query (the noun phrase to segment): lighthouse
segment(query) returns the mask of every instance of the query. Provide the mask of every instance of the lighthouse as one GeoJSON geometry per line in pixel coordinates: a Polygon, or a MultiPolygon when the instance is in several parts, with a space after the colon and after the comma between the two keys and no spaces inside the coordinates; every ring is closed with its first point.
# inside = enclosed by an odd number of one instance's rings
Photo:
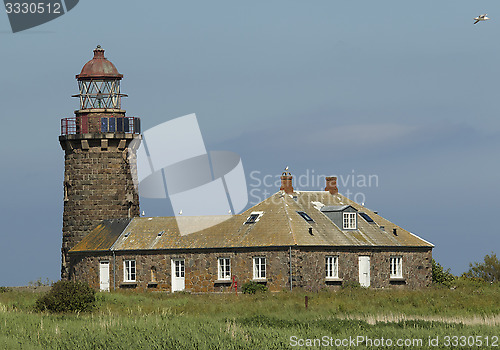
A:
{"type": "Polygon", "coordinates": [[[61,279],[71,279],[71,273],[67,252],[78,243],[88,233],[104,219],[139,217],[139,197],[136,188],[137,181],[136,152],[141,140],[139,118],[126,116],[126,111],[121,108],[121,98],[128,96],[120,92],[120,83],[123,77],[111,61],[105,58],[103,49],[97,45],[92,59],[85,64],[77,77],[79,93],[72,97],[79,97],[79,109],[75,111],[75,117],[61,119],[61,127],[60,144],[65,153],[64,196],[61,279]]]}

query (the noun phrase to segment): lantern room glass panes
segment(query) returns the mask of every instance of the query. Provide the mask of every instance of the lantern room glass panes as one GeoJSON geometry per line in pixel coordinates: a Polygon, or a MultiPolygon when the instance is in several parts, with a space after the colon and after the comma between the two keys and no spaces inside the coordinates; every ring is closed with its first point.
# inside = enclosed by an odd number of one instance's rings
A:
{"type": "Polygon", "coordinates": [[[121,109],[121,96],[126,96],[120,93],[120,80],[115,79],[113,80],[86,80],[78,81],[80,94],[79,93],[80,101],[80,109],[94,109],[98,108],[115,109],[121,109]]]}

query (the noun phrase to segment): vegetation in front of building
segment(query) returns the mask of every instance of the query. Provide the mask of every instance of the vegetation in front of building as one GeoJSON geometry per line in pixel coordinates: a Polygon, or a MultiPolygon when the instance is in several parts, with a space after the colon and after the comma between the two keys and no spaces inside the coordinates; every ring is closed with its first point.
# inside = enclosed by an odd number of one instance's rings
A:
{"type": "Polygon", "coordinates": [[[94,308],[96,299],[95,296],[95,291],[87,284],[82,282],[61,280],[53,284],[49,292],[43,295],[36,300],[35,307],[36,311],[65,312],[81,312],[90,311],[94,308]]]}
{"type": "MultiPolygon", "coordinates": [[[[164,293],[125,291],[96,294],[90,309],[65,306],[66,310],[54,309],[57,313],[49,312],[49,307],[40,308],[41,300],[70,300],[69,305],[77,305],[87,298],[87,286],[57,282],[49,292],[41,296],[26,289],[0,288],[0,349],[16,350],[91,349],[291,349],[294,339],[347,339],[351,337],[364,337],[363,341],[355,346],[342,346],[346,349],[358,349],[369,348],[367,339],[414,339],[423,343],[414,343],[405,348],[426,349],[449,349],[492,348],[492,340],[500,346],[500,282],[491,282],[476,276],[454,278],[449,287],[437,281],[448,283],[451,273],[435,262],[434,287],[418,290],[392,289],[366,289],[354,284],[334,291],[324,290],[317,292],[297,288],[279,293],[231,294],[212,294],[164,293]],[[444,346],[444,337],[465,337],[466,345],[444,346]],[[439,346],[428,346],[429,338],[440,339],[439,346]],[[483,343],[480,347],[476,342],[479,336],[483,343]],[[308,308],[304,306],[308,296],[308,308]],[[83,313],[75,311],[91,310],[83,313]]],[[[395,346],[376,346],[381,349],[391,349],[395,346]]]]}
{"type": "MultiPolygon", "coordinates": [[[[327,336],[336,339],[361,336],[373,339],[383,338],[388,339],[410,338],[423,339],[448,336],[482,336],[491,339],[500,333],[500,283],[474,282],[462,278],[455,288],[433,288],[414,290],[348,288],[335,291],[306,292],[297,288],[293,292],[244,294],[204,294],[137,292],[129,291],[96,294],[96,309],[86,313],[67,313],[33,312],[38,295],[32,292],[11,290],[0,294],[0,348],[12,350],[71,349],[284,349],[290,349],[290,338],[306,339],[327,336]],[[305,308],[305,296],[308,296],[308,309],[305,308]]],[[[429,348],[423,345],[406,348],[429,348]]],[[[470,348],[458,346],[454,349],[470,348]]]]}
{"type": "Polygon", "coordinates": [[[434,284],[440,284],[446,286],[450,286],[455,279],[455,277],[450,271],[450,269],[444,270],[444,268],[437,262],[433,259],[432,260],[432,280],[434,284]]]}
{"type": "Polygon", "coordinates": [[[249,281],[243,284],[241,289],[244,294],[255,294],[260,292],[264,292],[268,291],[268,288],[263,284],[253,281],[249,281]]]}

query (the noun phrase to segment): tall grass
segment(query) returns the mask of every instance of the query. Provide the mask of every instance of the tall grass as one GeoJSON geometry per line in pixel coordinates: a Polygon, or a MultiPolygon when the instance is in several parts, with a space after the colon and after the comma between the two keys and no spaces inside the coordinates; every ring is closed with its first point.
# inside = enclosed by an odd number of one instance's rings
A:
{"type": "MultiPolygon", "coordinates": [[[[181,293],[174,294],[122,292],[98,294],[98,310],[91,313],[79,314],[51,314],[33,312],[33,306],[38,295],[31,293],[11,291],[0,294],[0,349],[210,349],[291,349],[290,337],[294,336],[298,339],[321,339],[325,336],[337,339],[362,336],[374,339],[423,339],[423,345],[418,349],[430,348],[435,349],[451,347],[430,347],[427,343],[429,338],[449,336],[474,336],[491,337],[500,335],[500,323],[494,321],[489,323],[480,320],[498,320],[500,313],[500,286],[460,286],[454,290],[446,289],[430,289],[418,291],[346,289],[336,292],[305,293],[301,291],[250,295],[218,294],[192,295],[181,293]],[[306,294],[309,298],[309,307],[305,310],[304,299],[306,294]],[[467,321],[477,319],[476,323],[467,321]]],[[[347,347],[342,349],[363,348],[363,346],[347,347]]],[[[380,346],[376,348],[395,348],[380,346]]],[[[469,348],[457,346],[452,348],[469,348]]]]}

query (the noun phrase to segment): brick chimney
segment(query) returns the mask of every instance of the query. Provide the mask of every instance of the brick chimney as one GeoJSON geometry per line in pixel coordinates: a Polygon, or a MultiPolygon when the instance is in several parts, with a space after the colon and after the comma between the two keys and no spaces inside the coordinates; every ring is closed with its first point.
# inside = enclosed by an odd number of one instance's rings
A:
{"type": "Polygon", "coordinates": [[[285,172],[282,173],[281,178],[281,186],[280,190],[284,190],[287,194],[293,193],[292,178],[293,178],[290,172],[285,171],[285,172]]]}
{"type": "Polygon", "coordinates": [[[332,195],[338,194],[337,179],[337,177],[326,177],[326,184],[325,191],[329,191],[332,195]]]}

